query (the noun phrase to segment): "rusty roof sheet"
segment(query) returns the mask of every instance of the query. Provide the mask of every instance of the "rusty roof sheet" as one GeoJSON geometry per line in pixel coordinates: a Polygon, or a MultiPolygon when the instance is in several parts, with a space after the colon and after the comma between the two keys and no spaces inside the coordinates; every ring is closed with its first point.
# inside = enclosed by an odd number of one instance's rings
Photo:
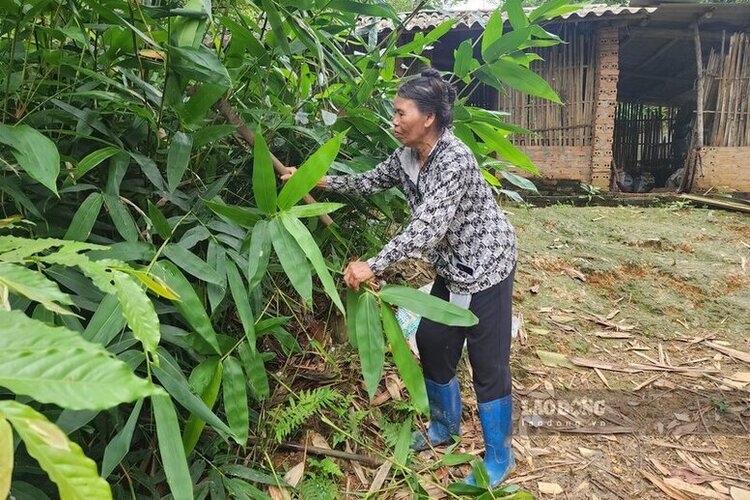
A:
{"type": "MultiPolygon", "coordinates": [[[[418,12],[414,17],[409,20],[405,26],[406,30],[426,30],[431,29],[450,19],[456,19],[457,23],[453,28],[474,29],[480,29],[485,27],[495,9],[483,9],[481,10],[427,10],[418,12]]],[[[653,7],[638,7],[612,6],[605,4],[591,4],[577,11],[561,16],[565,20],[576,19],[608,18],[618,16],[626,17],[650,14],[657,9],[653,7]]],[[[363,17],[358,21],[361,28],[371,28],[374,24],[378,31],[393,30],[393,22],[387,19],[367,17],[363,17]]],[[[524,9],[529,12],[534,9],[524,9]]]]}

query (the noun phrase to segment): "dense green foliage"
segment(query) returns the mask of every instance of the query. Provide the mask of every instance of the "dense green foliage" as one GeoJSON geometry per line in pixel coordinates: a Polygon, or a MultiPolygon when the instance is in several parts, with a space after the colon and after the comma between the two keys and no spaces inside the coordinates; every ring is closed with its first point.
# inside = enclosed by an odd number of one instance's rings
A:
{"type": "MultiPolygon", "coordinates": [[[[135,495],[182,498],[265,497],[264,485],[284,483],[267,465],[264,447],[248,447],[249,436],[264,444],[291,434],[311,413],[328,407],[343,425],[336,440],[348,439],[362,417],[339,411],[352,396],[336,394],[304,406],[308,396],[289,393],[282,370],[287,357],[298,351],[310,321],[348,313],[350,339],[356,347],[370,398],[381,380],[388,344],[416,411],[427,410],[421,371],[410,354],[389,305],[404,305],[438,321],[467,324],[475,319],[464,311],[437,306],[414,290],[391,287],[349,295],[346,306],[339,296],[341,270],[352,256],[371,256],[406,215],[402,195],[392,190],[365,201],[345,198],[308,205],[297,204],[327,171],[354,173],[370,168],[397,145],[388,126],[399,61],[417,57],[451,28],[450,21],[398,48],[394,36],[381,41],[355,29],[358,14],[395,18],[387,4],[336,0],[257,0],[241,5],[225,2],[213,9],[209,0],[188,0],[184,5],[103,0],[7,0],[0,3],[0,97],[2,101],[0,201],[0,383],[5,399],[0,406],[0,498],[10,490],[18,498],[108,498],[135,495]],[[213,109],[223,98],[257,134],[251,153],[235,136],[236,128],[213,109]],[[278,187],[271,154],[287,164],[301,167],[287,184],[278,187]],[[316,217],[332,212],[336,224],[324,227],[316,217]],[[269,411],[288,401],[277,414],[283,421],[266,418],[269,411]],[[26,446],[14,450],[11,426],[26,446]],[[36,462],[55,485],[41,478],[36,462]]],[[[512,29],[504,33],[500,12],[494,15],[480,44],[484,61],[475,60],[469,41],[458,47],[454,79],[476,78],[499,89],[507,85],[557,101],[551,88],[527,68],[538,57],[524,49],[560,43],[537,24],[571,9],[566,1],[556,0],[527,15],[514,0],[505,5],[512,29]]],[[[456,108],[456,133],[473,149],[490,183],[507,193],[494,174],[510,164],[533,171],[533,164],[504,137],[520,130],[504,122],[504,114],[465,107],[462,97],[456,108]]],[[[406,465],[408,431],[392,442],[397,464],[406,465]]],[[[527,181],[502,171],[506,180],[527,188],[527,181]]]]}

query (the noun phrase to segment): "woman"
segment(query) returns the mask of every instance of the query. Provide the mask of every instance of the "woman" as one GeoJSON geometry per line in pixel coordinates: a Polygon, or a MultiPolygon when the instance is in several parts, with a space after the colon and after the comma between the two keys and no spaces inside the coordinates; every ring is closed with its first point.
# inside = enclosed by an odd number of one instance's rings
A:
{"type": "MultiPolygon", "coordinates": [[[[466,339],[486,449],[484,462],[493,486],[501,484],[514,464],[511,443],[511,378],[509,362],[512,318],[512,288],[516,258],[515,232],[498,206],[492,191],[483,178],[473,154],[451,131],[455,90],[432,68],[401,85],[395,98],[394,134],[403,145],[372,171],[352,176],[327,176],[317,186],[334,192],[372,194],[398,185],[405,194],[412,214],[408,226],[367,262],[350,262],[344,273],[345,284],[355,289],[399,260],[426,256],[432,263],[437,275],[431,294],[471,310],[480,320],[474,327],[451,327],[422,319],[416,334],[430,406],[431,420],[426,436],[416,432],[412,448],[419,451],[451,441],[453,436],[460,435],[461,401],[456,369],[466,339]]],[[[474,485],[473,474],[466,481],[474,485]]],[[[284,181],[294,174],[291,168],[284,181]]]]}

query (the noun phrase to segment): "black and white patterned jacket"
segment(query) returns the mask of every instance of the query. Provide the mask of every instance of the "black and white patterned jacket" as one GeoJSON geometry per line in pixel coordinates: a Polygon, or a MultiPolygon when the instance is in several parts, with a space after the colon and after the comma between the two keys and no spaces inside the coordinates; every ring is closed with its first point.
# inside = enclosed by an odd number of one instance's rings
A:
{"type": "Polygon", "coordinates": [[[406,258],[419,258],[423,256],[430,260],[436,272],[445,279],[451,292],[458,294],[472,294],[486,289],[500,282],[510,274],[515,264],[517,255],[515,234],[513,228],[499,207],[491,189],[486,182],[470,149],[447,129],[435,145],[424,167],[419,169],[413,149],[403,146],[372,170],[359,175],[328,176],[327,189],[334,192],[372,194],[400,185],[407,199],[412,214],[408,225],[375,256],[367,261],[376,276],[390,265],[406,258]]]}

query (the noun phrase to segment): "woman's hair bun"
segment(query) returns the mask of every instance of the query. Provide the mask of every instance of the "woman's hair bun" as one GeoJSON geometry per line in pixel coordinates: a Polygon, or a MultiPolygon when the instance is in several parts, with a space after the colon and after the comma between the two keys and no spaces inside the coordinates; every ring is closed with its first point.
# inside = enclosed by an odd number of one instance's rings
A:
{"type": "Polygon", "coordinates": [[[422,71],[421,75],[422,77],[442,79],[442,77],[439,71],[433,68],[428,68],[423,71],[422,71]]]}

